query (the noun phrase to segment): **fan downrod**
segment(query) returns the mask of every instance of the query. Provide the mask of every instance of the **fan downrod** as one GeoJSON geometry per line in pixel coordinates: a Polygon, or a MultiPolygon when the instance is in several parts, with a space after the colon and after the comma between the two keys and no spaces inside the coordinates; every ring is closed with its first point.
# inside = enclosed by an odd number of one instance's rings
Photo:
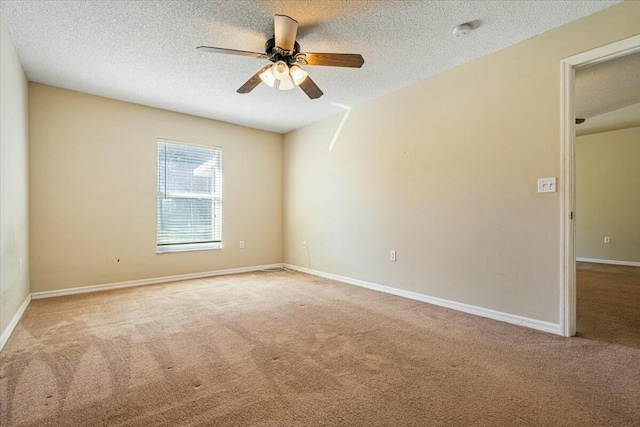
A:
{"type": "Polygon", "coordinates": [[[297,41],[294,43],[294,47],[293,51],[289,51],[283,50],[275,45],[275,36],[265,42],[265,52],[269,57],[268,59],[272,62],[277,62],[280,60],[285,61],[287,64],[292,65],[296,63],[295,57],[301,50],[299,43],[297,41]]]}

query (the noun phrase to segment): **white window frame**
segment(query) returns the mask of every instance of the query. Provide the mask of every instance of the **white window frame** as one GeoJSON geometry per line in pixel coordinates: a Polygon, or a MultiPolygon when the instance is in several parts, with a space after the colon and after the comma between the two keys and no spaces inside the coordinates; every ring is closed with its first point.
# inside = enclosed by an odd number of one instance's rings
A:
{"type": "MultiPolygon", "coordinates": [[[[161,167],[157,160],[158,156],[158,147],[160,143],[165,143],[209,149],[215,149],[219,150],[222,156],[219,169],[214,179],[222,181],[224,156],[222,147],[199,144],[162,138],[156,140],[156,185],[157,198],[163,197],[182,198],[204,198],[211,199],[213,203],[219,205],[219,213],[217,221],[220,221],[220,241],[208,242],[202,242],[171,244],[158,244],[158,231],[157,222],[158,208],[156,203],[156,254],[191,251],[208,250],[217,250],[223,248],[222,239],[223,241],[222,222],[222,184],[219,192],[212,194],[197,194],[169,193],[159,190],[157,179],[161,167]]],[[[212,210],[214,217],[212,219],[214,228],[216,220],[215,215],[217,209],[215,206],[212,210]]],[[[213,188],[216,188],[215,183],[213,188]]]]}

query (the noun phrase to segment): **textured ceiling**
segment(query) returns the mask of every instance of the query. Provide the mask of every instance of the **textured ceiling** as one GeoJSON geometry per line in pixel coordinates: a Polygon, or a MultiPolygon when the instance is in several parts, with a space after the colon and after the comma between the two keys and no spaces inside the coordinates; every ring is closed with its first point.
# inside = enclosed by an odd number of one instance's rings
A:
{"type": "Polygon", "coordinates": [[[354,106],[605,8],[621,1],[338,1],[114,1],[1,1],[0,12],[7,25],[28,78],[32,81],[141,104],[283,133],[343,111],[344,106],[354,106]],[[366,60],[362,69],[308,67],[312,77],[326,95],[311,102],[301,90],[279,91],[261,85],[246,96],[234,91],[264,64],[264,60],[196,52],[195,46],[206,45],[245,50],[264,51],[264,41],[273,33],[273,17],[276,13],[289,15],[301,23],[299,39],[303,51],[350,53],[361,53],[366,60]],[[456,39],[451,36],[453,26],[472,20],[477,28],[469,37],[456,39]]]}
{"type": "Polygon", "coordinates": [[[640,53],[636,53],[605,62],[577,69],[575,83],[575,101],[576,117],[585,118],[590,118],[635,104],[640,103],[640,53]]]}

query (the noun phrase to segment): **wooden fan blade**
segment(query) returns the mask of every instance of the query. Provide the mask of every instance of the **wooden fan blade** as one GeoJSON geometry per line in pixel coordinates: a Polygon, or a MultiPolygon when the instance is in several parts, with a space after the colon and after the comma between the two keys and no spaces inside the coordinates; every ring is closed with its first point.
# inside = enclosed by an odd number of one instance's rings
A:
{"type": "Polygon", "coordinates": [[[359,54],[324,53],[300,53],[295,56],[296,63],[307,65],[346,67],[360,68],[364,63],[363,57],[359,54]]]}
{"type": "Polygon", "coordinates": [[[584,123],[586,119],[582,118],[576,118],[576,124],[580,124],[584,123]]]}
{"type": "Polygon", "coordinates": [[[255,74],[245,83],[237,90],[237,93],[243,94],[251,92],[256,87],[261,83],[260,74],[267,69],[273,65],[269,64],[261,69],[255,74]]]}
{"type": "Polygon", "coordinates": [[[267,54],[261,53],[244,51],[229,49],[205,46],[200,46],[195,49],[202,51],[214,53],[235,55],[251,57],[258,58],[268,58],[267,54]]]}
{"type": "Polygon", "coordinates": [[[274,20],[274,31],[275,45],[284,50],[293,51],[296,39],[298,27],[298,22],[291,18],[285,15],[275,15],[274,20]]]}
{"type": "Polygon", "coordinates": [[[307,95],[311,99],[316,99],[322,96],[323,92],[320,89],[308,75],[300,84],[299,86],[307,95]]]}

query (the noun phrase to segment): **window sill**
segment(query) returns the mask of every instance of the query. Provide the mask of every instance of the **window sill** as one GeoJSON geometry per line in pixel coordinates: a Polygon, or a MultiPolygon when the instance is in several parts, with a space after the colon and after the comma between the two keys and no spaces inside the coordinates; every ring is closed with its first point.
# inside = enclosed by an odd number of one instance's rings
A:
{"type": "Polygon", "coordinates": [[[210,250],[218,250],[222,249],[222,243],[217,242],[215,243],[203,243],[185,244],[175,245],[157,246],[156,251],[157,254],[177,252],[193,251],[210,250]]]}

